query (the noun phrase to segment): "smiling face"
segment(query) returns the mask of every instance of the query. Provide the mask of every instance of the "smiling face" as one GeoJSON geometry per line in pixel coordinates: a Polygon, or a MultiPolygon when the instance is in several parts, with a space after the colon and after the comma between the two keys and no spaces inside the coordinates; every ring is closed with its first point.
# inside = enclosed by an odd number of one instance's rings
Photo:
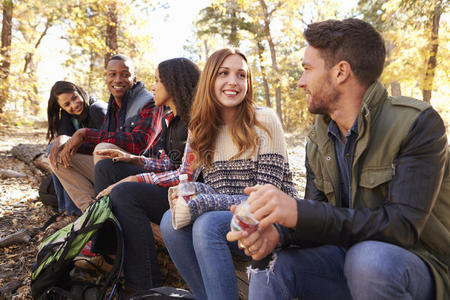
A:
{"type": "Polygon", "coordinates": [[[73,91],[75,92],[63,93],[58,95],[57,98],[57,102],[60,107],[69,114],[72,115],[81,115],[84,109],[84,104],[83,100],[79,94],[77,93],[79,92],[73,91]]]}
{"type": "Polygon", "coordinates": [[[152,87],[152,91],[154,95],[154,97],[155,105],[159,106],[164,105],[169,105],[173,103],[171,96],[170,96],[160,78],[159,72],[158,68],[155,73],[155,82],[153,86],[152,87]]]}
{"type": "Polygon", "coordinates": [[[110,60],[107,65],[106,70],[107,77],[106,80],[107,86],[110,92],[113,96],[116,102],[119,106],[126,92],[132,88],[136,81],[136,79],[133,70],[128,67],[125,61],[121,60],[110,60]]]}
{"type": "MultiPolygon", "coordinates": [[[[244,59],[239,54],[232,54],[227,57],[220,66],[218,70],[214,84],[214,89],[216,101],[221,104],[221,114],[230,116],[235,112],[237,108],[242,102],[248,91],[248,66],[244,59]]],[[[227,117],[223,115],[223,119],[227,119],[227,117]]]]}
{"type": "Polygon", "coordinates": [[[306,93],[307,106],[309,111],[314,114],[321,114],[330,115],[335,109],[339,94],[331,79],[331,69],[326,68],[324,59],[320,55],[320,50],[310,46],[308,46],[305,51],[304,58],[302,64],[304,71],[298,83],[298,87],[303,88],[306,93]]]}

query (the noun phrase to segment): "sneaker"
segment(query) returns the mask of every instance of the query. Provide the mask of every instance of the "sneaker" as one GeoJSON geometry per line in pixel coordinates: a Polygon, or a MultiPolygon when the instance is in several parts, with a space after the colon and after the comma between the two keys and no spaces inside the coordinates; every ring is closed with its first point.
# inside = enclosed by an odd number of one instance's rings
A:
{"type": "Polygon", "coordinates": [[[107,263],[105,259],[101,255],[97,255],[90,258],[86,258],[78,257],[75,260],[75,267],[85,271],[98,271],[109,272],[111,271],[113,266],[111,264],[107,263]]]}

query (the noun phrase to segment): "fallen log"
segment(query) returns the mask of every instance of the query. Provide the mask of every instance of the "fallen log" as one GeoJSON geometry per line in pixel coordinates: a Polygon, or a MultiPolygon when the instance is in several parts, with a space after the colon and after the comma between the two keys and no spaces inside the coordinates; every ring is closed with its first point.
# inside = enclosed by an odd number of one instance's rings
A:
{"type": "Polygon", "coordinates": [[[47,150],[47,146],[43,144],[19,144],[11,149],[11,154],[18,159],[26,163],[30,168],[33,173],[38,176],[43,176],[42,172],[47,173],[51,172],[50,166],[48,160],[45,156],[47,150]]]}
{"type": "Polygon", "coordinates": [[[0,177],[3,178],[21,178],[29,176],[25,174],[24,173],[8,169],[0,169],[0,177]]]}
{"type": "Polygon", "coordinates": [[[22,230],[18,232],[17,232],[0,239],[0,247],[6,247],[13,244],[20,243],[26,243],[30,241],[31,237],[27,230],[22,230]]]}
{"type": "Polygon", "coordinates": [[[52,173],[52,169],[51,171],[49,160],[48,158],[45,154],[41,154],[35,158],[33,162],[36,167],[47,172],[48,173],[52,173]]]}

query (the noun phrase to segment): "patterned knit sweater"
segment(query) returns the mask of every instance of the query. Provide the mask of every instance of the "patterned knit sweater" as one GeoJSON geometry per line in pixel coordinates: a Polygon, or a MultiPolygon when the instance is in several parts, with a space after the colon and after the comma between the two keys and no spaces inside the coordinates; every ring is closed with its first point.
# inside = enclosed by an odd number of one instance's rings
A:
{"type": "Polygon", "coordinates": [[[203,213],[207,211],[220,210],[229,210],[232,204],[237,204],[247,198],[244,193],[244,188],[255,185],[272,184],[294,198],[298,196],[292,180],[292,174],[289,168],[287,152],[283,129],[277,115],[269,108],[256,108],[255,112],[257,120],[270,132],[270,137],[264,129],[256,127],[256,131],[259,137],[259,144],[253,154],[249,150],[236,159],[230,160],[238,151],[229,132],[228,126],[222,126],[216,139],[214,157],[211,167],[203,170],[204,184],[193,183],[196,189],[196,195],[187,203],[183,201],[178,201],[174,217],[183,223],[190,223],[203,213]]]}

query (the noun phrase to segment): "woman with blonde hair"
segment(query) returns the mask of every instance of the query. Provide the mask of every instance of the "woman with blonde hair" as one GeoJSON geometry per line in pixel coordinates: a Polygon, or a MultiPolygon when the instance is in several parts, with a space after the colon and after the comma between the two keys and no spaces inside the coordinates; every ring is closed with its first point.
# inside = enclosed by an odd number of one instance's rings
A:
{"type": "MultiPolygon", "coordinates": [[[[194,179],[203,178],[204,188],[200,189],[198,183],[192,183],[197,189],[194,197],[187,203],[177,202],[176,207],[192,224],[180,229],[174,229],[171,209],[165,213],[161,222],[161,231],[170,255],[179,271],[193,293],[196,299],[238,299],[238,291],[233,262],[232,255],[245,255],[235,242],[227,242],[226,235],[229,230],[232,216],[229,208],[245,199],[244,188],[258,184],[273,184],[290,195],[297,196],[289,167],[283,130],[279,120],[272,110],[265,108],[255,108],[253,101],[252,78],[247,59],[239,50],[222,49],[213,53],[208,59],[200,77],[196,95],[192,106],[189,143],[186,148],[184,163],[192,166],[185,168],[194,179]]],[[[159,179],[165,177],[158,174],[159,179]]]]}

